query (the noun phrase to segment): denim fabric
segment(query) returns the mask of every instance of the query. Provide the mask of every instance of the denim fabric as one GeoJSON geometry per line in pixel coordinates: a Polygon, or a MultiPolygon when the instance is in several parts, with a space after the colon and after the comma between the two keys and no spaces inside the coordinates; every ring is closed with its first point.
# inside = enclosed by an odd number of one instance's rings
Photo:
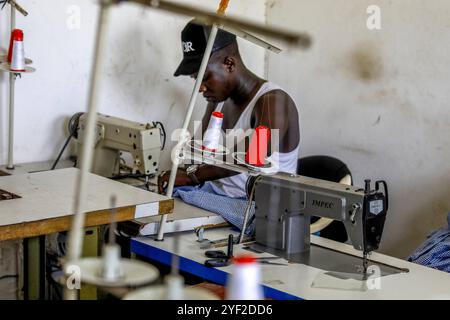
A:
{"type": "Polygon", "coordinates": [[[447,228],[443,228],[438,230],[433,231],[427,238],[427,240],[408,257],[408,261],[423,265],[443,271],[450,272],[450,212],[447,217],[448,223],[447,228]]]}
{"type": "MultiPolygon", "coordinates": [[[[202,187],[192,186],[178,187],[174,189],[174,197],[178,197],[187,203],[218,214],[231,224],[241,230],[242,230],[244,216],[248,201],[246,198],[230,198],[222,193],[209,182],[206,182],[202,187]]],[[[253,202],[250,210],[249,219],[250,224],[247,224],[246,235],[252,235],[254,231],[254,222],[252,218],[255,211],[253,202]]]]}

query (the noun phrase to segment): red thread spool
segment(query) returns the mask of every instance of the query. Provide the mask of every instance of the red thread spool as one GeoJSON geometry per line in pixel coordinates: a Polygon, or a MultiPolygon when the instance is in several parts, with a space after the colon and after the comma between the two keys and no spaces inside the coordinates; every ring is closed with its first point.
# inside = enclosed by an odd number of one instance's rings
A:
{"type": "Polygon", "coordinates": [[[233,258],[232,272],[228,277],[226,291],[226,299],[231,300],[260,300],[264,298],[263,289],[261,285],[262,276],[260,267],[256,259],[252,256],[242,255],[233,258]]]}
{"type": "Polygon", "coordinates": [[[245,162],[251,165],[259,167],[266,165],[266,160],[268,148],[268,144],[270,135],[270,129],[265,126],[258,126],[255,131],[251,139],[249,147],[247,152],[245,156],[245,162]]]}
{"type": "Polygon", "coordinates": [[[20,29],[14,29],[11,33],[9,48],[8,53],[8,58],[7,56],[8,63],[11,63],[12,61],[13,48],[13,44],[14,40],[17,41],[23,41],[24,36],[23,35],[23,31],[20,29]]]}

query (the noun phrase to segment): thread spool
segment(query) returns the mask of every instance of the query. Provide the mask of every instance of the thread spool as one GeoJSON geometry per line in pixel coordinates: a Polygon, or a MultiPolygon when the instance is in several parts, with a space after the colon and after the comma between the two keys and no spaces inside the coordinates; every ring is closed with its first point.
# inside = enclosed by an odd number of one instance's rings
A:
{"type": "Polygon", "coordinates": [[[10,50],[11,56],[12,54],[11,61],[11,70],[21,72],[25,71],[25,56],[23,40],[24,38],[22,30],[18,29],[15,29],[12,34],[12,50],[10,50]]]}
{"type": "Polygon", "coordinates": [[[106,244],[103,248],[103,263],[101,275],[104,280],[109,281],[116,281],[122,277],[122,271],[120,263],[121,259],[120,247],[116,244],[106,244]]]}
{"type": "Polygon", "coordinates": [[[179,275],[169,275],[165,278],[166,286],[166,295],[165,299],[170,300],[183,300],[184,298],[184,278],[179,275]]]}
{"type": "Polygon", "coordinates": [[[256,259],[249,255],[241,255],[233,258],[233,270],[227,281],[226,300],[262,300],[264,297],[263,290],[261,284],[261,273],[259,265],[256,259]]]}
{"type": "Polygon", "coordinates": [[[265,126],[258,126],[255,130],[250,141],[249,147],[245,156],[245,162],[249,164],[254,166],[261,167],[266,165],[266,160],[268,148],[269,139],[270,135],[270,129],[265,126]]]}
{"type": "Polygon", "coordinates": [[[219,144],[221,136],[221,130],[224,116],[223,113],[217,111],[212,113],[209,124],[204,136],[202,149],[208,151],[212,152],[216,152],[219,147],[219,144]]]}
{"type": "Polygon", "coordinates": [[[7,58],[7,62],[10,64],[11,64],[13,48],[13,40],[15,35],[21,33],[21,30],[19,29],[13,29],[11,33],[9,46],[7,58]]]}

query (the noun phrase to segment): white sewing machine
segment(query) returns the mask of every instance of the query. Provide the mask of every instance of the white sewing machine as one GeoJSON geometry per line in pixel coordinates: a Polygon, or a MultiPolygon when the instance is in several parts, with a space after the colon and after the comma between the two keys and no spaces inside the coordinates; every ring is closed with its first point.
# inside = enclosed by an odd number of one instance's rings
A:
{"type": "MultiPolygon", "coordinates": [[[[132,162],[130,168],[132,174],[152,175],[158,171],[160,153],[161,151],[161,130],[157,125],[134,122],[102,114],[98,114],[93,167],[92,172],[99,175],[107,177],[113,177],[118,175],[120,166],[121,157],[121,152],[129,152],[132,157],[132,162]]],[[[79,118],[78,139],[78,143],[83,145],[87,117],[85,113],[79,118]]],[[[80,146],[78,150],[82,150],[80,146]]]]}

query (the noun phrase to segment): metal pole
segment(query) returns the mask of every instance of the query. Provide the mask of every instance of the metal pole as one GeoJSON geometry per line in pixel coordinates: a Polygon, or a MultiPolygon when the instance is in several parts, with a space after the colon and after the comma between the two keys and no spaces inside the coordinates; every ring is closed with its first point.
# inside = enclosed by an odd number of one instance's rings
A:
{"type": "MultiPolygon", "coordinates": [[[[8,158],[7,169],[14,170],[14,116],[15,98],[14,100],[15,94],[15,85],[16,75],[10,72],[9,83],[9,117],[8,150],[8,158]]],[[[11,32],[15,29],[16,15],[15,9],[12,4],[10,7],[11,12],[10,15],[10,24],[11,32]]]]}
{"type": "Polygon", "coordinates": [[[14,109],[15,101],[14,97],[15,93],[15,81],[16,75],[12,73],[10,73],[9,78],[9,114],[9,134],[8,139],[9,137],[8,146],[8,160],[7,169],[11,170],[14,169],[14,109]]]}
{"type": "Polygon", "coordinates": [[[23,16],[27,16],[28,14],[28,12],[21,6],[13,0],[9,0],[9,4],[16,10],[20,12],[23,16]]]}
{"type": "MultiPolygon", "coordinates": [[[[111,2],[106,0],[100,1],[100,8],[96,36],[94,63],[91,75],[91,80],[85,137],[81,152],[80,172],[77,179],[75,200],[74,205],[74,215],[69,236],[68,261],[67,265],[70,265],[72,261],[76,261],[81,257],[83,241],[83,234],[85,219],[84,211],[88,185],[89,174],[92,164],[93,150],[95,139],[95,128],[97,120],[97,112],[100,96],[99,91],[101,76],[100,78],[103,62],[105,61],[103,53],[106,46],[108,18],[109,9],[111,2]]],[[[64,298],[67,300],[73,300],[77,299],[78,293],[78,289],[70,289],[66,286],[64,290],[64,298]]]]}
{"type": "MultiPolygon", "coordinates": [[[[179,155],[183,153],[183,148],[188,139],[186,134],[196,102],[200,88],[210,57],[215,40],[217,35],[218,29],[217,25],[213,24],[211,31],[199,71],[189,105],[180,136],[180,141],[174,148],[172,154],[172,161],[173,163],[168,185],[167,194],[168,197],[172,197],[177,172],[180,161],[179,155]]],[[[161,218],[158,233],[156,240],[158,241],[162,241],[164,237],[164,227],[167,220],[167,215],[163,215],[161,218]]]]}
{"type": "Polygon", "coordinates": [[[12,3],[10,7],[11,11],[11,31],[15,29],[16,23],[16,13],[15,9],[16,10],[13,4],[12,3]]]}
{"type": "MultiPolygon", "coordinates": [[[[172,1],[156,0],[129,0],[126,2],[134,2],[142,5],[149,6],[153,8],[196,18],[196,21],[205,25],[211,25],[226,26],[235,29],[241,29],[258,34],[279,39],[306,49],[310,47],[312,41],[309,35],[290,31],[277,28],[269,27],[263,24],[230,17],[225,17],[221,11],[216,14],[199,8],[187,5],[180,4],[172,1]]],[[[115,0],[118,4],[126,1],[120,0],[115,0]]]]}
{"type": "Polygon", "coordinates": [[[251,209],[255,191],[256,187],[256,183],[259,178],[257,177],[254,182],[250,193],[246,209],[244,215],[242,230],[241,231],[238,240],[238,244],[241,244],[243,241],[245,234],[249,218],[249,214],[251,209]]]}

